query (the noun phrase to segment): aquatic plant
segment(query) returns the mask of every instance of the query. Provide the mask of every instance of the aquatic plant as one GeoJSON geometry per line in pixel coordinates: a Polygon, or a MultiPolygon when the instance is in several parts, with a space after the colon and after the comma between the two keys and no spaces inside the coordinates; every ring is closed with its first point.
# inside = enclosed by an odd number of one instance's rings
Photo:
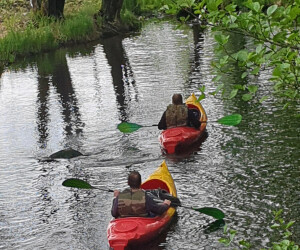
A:
{"type": "MultiPolygon", "coordinates": [[[[274,224],[269,227],[273,230],[277,230],[280,235],[280,240],[277,242],[272,242],[272,247],[268,249],[271,250],[298,250],[299,246],[289,238],[293,235],[292,234],[289,230],[289,229],[294,223],[294,221],[289,221],[291,222],[285,223],[285,222],[281,216],[281,215],[283,211],[281,208],[279,211],[273,211],[274,220],[274,224]]],[[[238,246],[243,249],[252,249],[252,244],[244,239],[239,241],[235,241],[235,237],[237,233],[237,231],[232,229],[229,229],[227,223],[224,227],[224,233],[225,237],[219,239],[219,242],[223,244],[228,247],[229,246],[233,244],[238,246]]],[[[267,250],[262,248],[259,250],[267,250]]]]}

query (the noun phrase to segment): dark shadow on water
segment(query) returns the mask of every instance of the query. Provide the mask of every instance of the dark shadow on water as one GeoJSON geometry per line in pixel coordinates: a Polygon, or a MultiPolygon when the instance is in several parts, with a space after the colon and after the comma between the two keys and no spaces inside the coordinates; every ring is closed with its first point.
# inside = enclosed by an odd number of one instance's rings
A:
{"type": "Polygon", "coordinates": [[[67,136],[75,134],[81,134],[83,125],[81,121],[81,116],[78,105],[78,101],[72,83],[72,81],[69,70],[66,57],[66,51],[62,50],[58,50],[54,52],[45,54],[37,59],[38,79],[38,90],[37,103],[38,109],[37,113],[38,119],[39,142],[42,148],[47,142],[49,134],[49,128],[48,128],[50,120],[49,107],[49,98],[51,85],[53,86],[59,97],[62,108],[62,114],[65,125],[64,130],[67,136]]]}
{"type": "MultiPolygon", "coordinates": [[[[0,64],[0,80],[1,78],[1,77],[4,71],[4,69],[0,64]]],[[[0,83],[0,87],[1,89],[1,85],[0,83]]]]}
{"type": "Polygon", "coordinates": [[[122,43],[123,38],[119,36],[115,36],[113,37],[101,40],[101,44],[103,45],[104,52],[108,61],[108,63],[111,67],[111,73],[117,102],[120,115],[119,119],[123,122],[124,121],[128,121],[130,116],[128,109],[128,105],[131,101],[131,98],[129,89],[132,87],[135,93],[135,99],[139,100],[138,99],[138,94],[136,84],[133,76],[133,72],[127,56],[122,43]]]}
{"type": "Polygon", "coordinates": [[[57,158],[68,159],[84,155],[78,151],[75,150],[71,148],[68,149],[62,150],[61,150],[57,152],[50,155],[50,158],[55,159],[57,158]]]}
{"type": "Polygon", "coordinates": [[[211,233],[223,228],[225,225],[225,221],[222,219],[218,219],[220,220],[216,220],[211,223],[208,223],[210,224],[204,226],[204,233],[207,234],[211,233]]]}

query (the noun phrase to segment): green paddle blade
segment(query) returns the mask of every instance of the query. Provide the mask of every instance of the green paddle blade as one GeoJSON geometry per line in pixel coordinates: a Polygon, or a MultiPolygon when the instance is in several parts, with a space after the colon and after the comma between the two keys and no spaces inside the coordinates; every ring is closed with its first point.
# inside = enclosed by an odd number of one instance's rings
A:
{"type": "Polygon", "coordinates": [[[130,133],[135,131],[142,127],[143,127],[143,126],[133,123],[121,122],[123,123],[120,123],[117,127],[121,132],[126,133],[130,133]]]}
{"type": "Polygon", "coordinates": [[[224,218],[225,216],[225,214],[220,210],[216,208],[210,207],[204,207],[202,208],[191,208],[194,210],[207,215],[214,217],[214,218],[219,220],[224,218]]]}
{"type": "Polygon", "coordinates": [[[242,116],[239,114],[231,114],[233,115],[229,115],[222,118],[216,121],[220,124],[230,126],[234,126],[238,125],[241,121],[242,120],[242,116]]]}
{"type": "Polygon", "coordinates": [[[84,181],[79,179],[71,178],[72,179],[68,179],[63,182],[62,185],[68,187],[80,188],[87,189],[91,189],[95,188],[93,187],[88,183],[84,181]]]}

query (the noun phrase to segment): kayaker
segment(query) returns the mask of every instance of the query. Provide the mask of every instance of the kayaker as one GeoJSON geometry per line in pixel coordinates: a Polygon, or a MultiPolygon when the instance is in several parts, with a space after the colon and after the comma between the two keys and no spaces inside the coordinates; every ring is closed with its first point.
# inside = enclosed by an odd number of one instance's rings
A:
{"type": "Polygon", "coordinates": [[[171,202],[170,200],[165,200],[161,203],[156,203],[150,195],[145,192],[145,190],[141,189],[141,177],[140,173],[136,171],[132,171],[128,176],[128,182],[129,188],[127,188],[123,191],[115,190],[114,193],[114,198],[111,213],[113,217],[118,218],[137,216],[140,217],[145,217],[159,215],[163,214],[170,206],[171,202]]]}
{"type": "Polygon", "coordinates": [[[158,125],[158,129],[163,130],[170,128],[184,126],[188,126],[192,127],[199,128],[201,124],[199,120],[199,112],[195,113],[195,111],[191,109],[187,109],[189,108],[183,103],[183,99],[181,94],[174,94],[172,97],[172,104],[168,105],[168,106],[165,112],[164,112],[158,125]]]}

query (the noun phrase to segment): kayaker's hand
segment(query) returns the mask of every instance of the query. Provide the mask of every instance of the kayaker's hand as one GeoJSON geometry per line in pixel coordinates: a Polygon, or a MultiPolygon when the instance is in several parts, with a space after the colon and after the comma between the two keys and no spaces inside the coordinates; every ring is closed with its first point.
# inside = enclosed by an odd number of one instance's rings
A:
{"type": "Polygon", "coordinates": [[[114,190],[114,197],[117,197],[119,195],[120,191],[118,190],[114,190]]]}
{"type": "Polygon", "coordinates": [[[166,199],[165,199],[163,203],[163,204],[167,204],[169,207],[171,205],[171,201],[166,199]]]}

